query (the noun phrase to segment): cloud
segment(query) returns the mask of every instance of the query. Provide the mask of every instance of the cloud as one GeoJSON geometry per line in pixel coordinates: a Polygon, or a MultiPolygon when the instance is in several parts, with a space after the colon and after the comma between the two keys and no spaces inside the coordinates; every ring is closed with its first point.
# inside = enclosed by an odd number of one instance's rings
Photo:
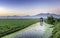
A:
{"type": "Polygon", "coordinates": [[[56,14],[60,14],[60,9],[56,9],[54,10],[51,11],[56,14]]]}

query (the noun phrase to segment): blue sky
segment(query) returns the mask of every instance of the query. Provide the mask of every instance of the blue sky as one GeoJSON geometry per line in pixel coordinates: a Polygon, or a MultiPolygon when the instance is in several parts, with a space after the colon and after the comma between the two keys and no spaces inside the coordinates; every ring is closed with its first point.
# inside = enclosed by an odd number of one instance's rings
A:
{"type": "Polygon", "coordinates": [[[0,15],[2,16],[6,15],[4,16],[11,15],[21,15],[19,16],[28,15],[35,15],[41,13],[51,13],[60,14],[60,10],[59,12],[60,8],[60,1],[58,0],[0,0],[0,15]],[[57,12],[57,10],[58,10],[58,11],[57,12]]]}

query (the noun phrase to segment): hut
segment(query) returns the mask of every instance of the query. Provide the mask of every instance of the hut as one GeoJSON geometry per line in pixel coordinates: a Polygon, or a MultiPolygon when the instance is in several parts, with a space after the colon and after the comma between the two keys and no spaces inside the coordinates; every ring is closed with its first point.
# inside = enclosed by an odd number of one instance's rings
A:
{"type": "Polygon", "coordinates": [[[43,23],[43,18],[41,16],[40,20],[40,24],[42,27],[43,23]]]}

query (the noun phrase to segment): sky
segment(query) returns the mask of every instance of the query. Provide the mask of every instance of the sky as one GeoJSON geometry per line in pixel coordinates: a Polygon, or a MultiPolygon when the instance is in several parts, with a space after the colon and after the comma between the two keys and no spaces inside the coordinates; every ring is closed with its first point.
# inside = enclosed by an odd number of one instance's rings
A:
{"type": "Polygon", "coordinates": [[[20,16],[26,16],[27,15],[32,16],[42,13],[49,13],[60,14],[60,1],[58,0],[0,0],[0,16],[11,16],[15,15],[20,16]]]}

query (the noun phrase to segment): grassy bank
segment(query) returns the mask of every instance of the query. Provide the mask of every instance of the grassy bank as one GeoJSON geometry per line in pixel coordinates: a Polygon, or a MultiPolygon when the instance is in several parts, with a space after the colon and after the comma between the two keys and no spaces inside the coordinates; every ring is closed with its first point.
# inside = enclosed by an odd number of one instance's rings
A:
{"type": "Polygon", "coordinates": [[[51,38],[60,38],[60,22],[56,22],[54,26],[53,34],[52,34],[51,38]]]}
{"type": "Polygon", "coordinates": [[[53,31],[51,38],[60,38],[60,18],[54,18],[53,16],[49,16],[46,21],[46,23],[54,25],[50,28],[53,28],[53,30],[52,33],[53,31]]]}

